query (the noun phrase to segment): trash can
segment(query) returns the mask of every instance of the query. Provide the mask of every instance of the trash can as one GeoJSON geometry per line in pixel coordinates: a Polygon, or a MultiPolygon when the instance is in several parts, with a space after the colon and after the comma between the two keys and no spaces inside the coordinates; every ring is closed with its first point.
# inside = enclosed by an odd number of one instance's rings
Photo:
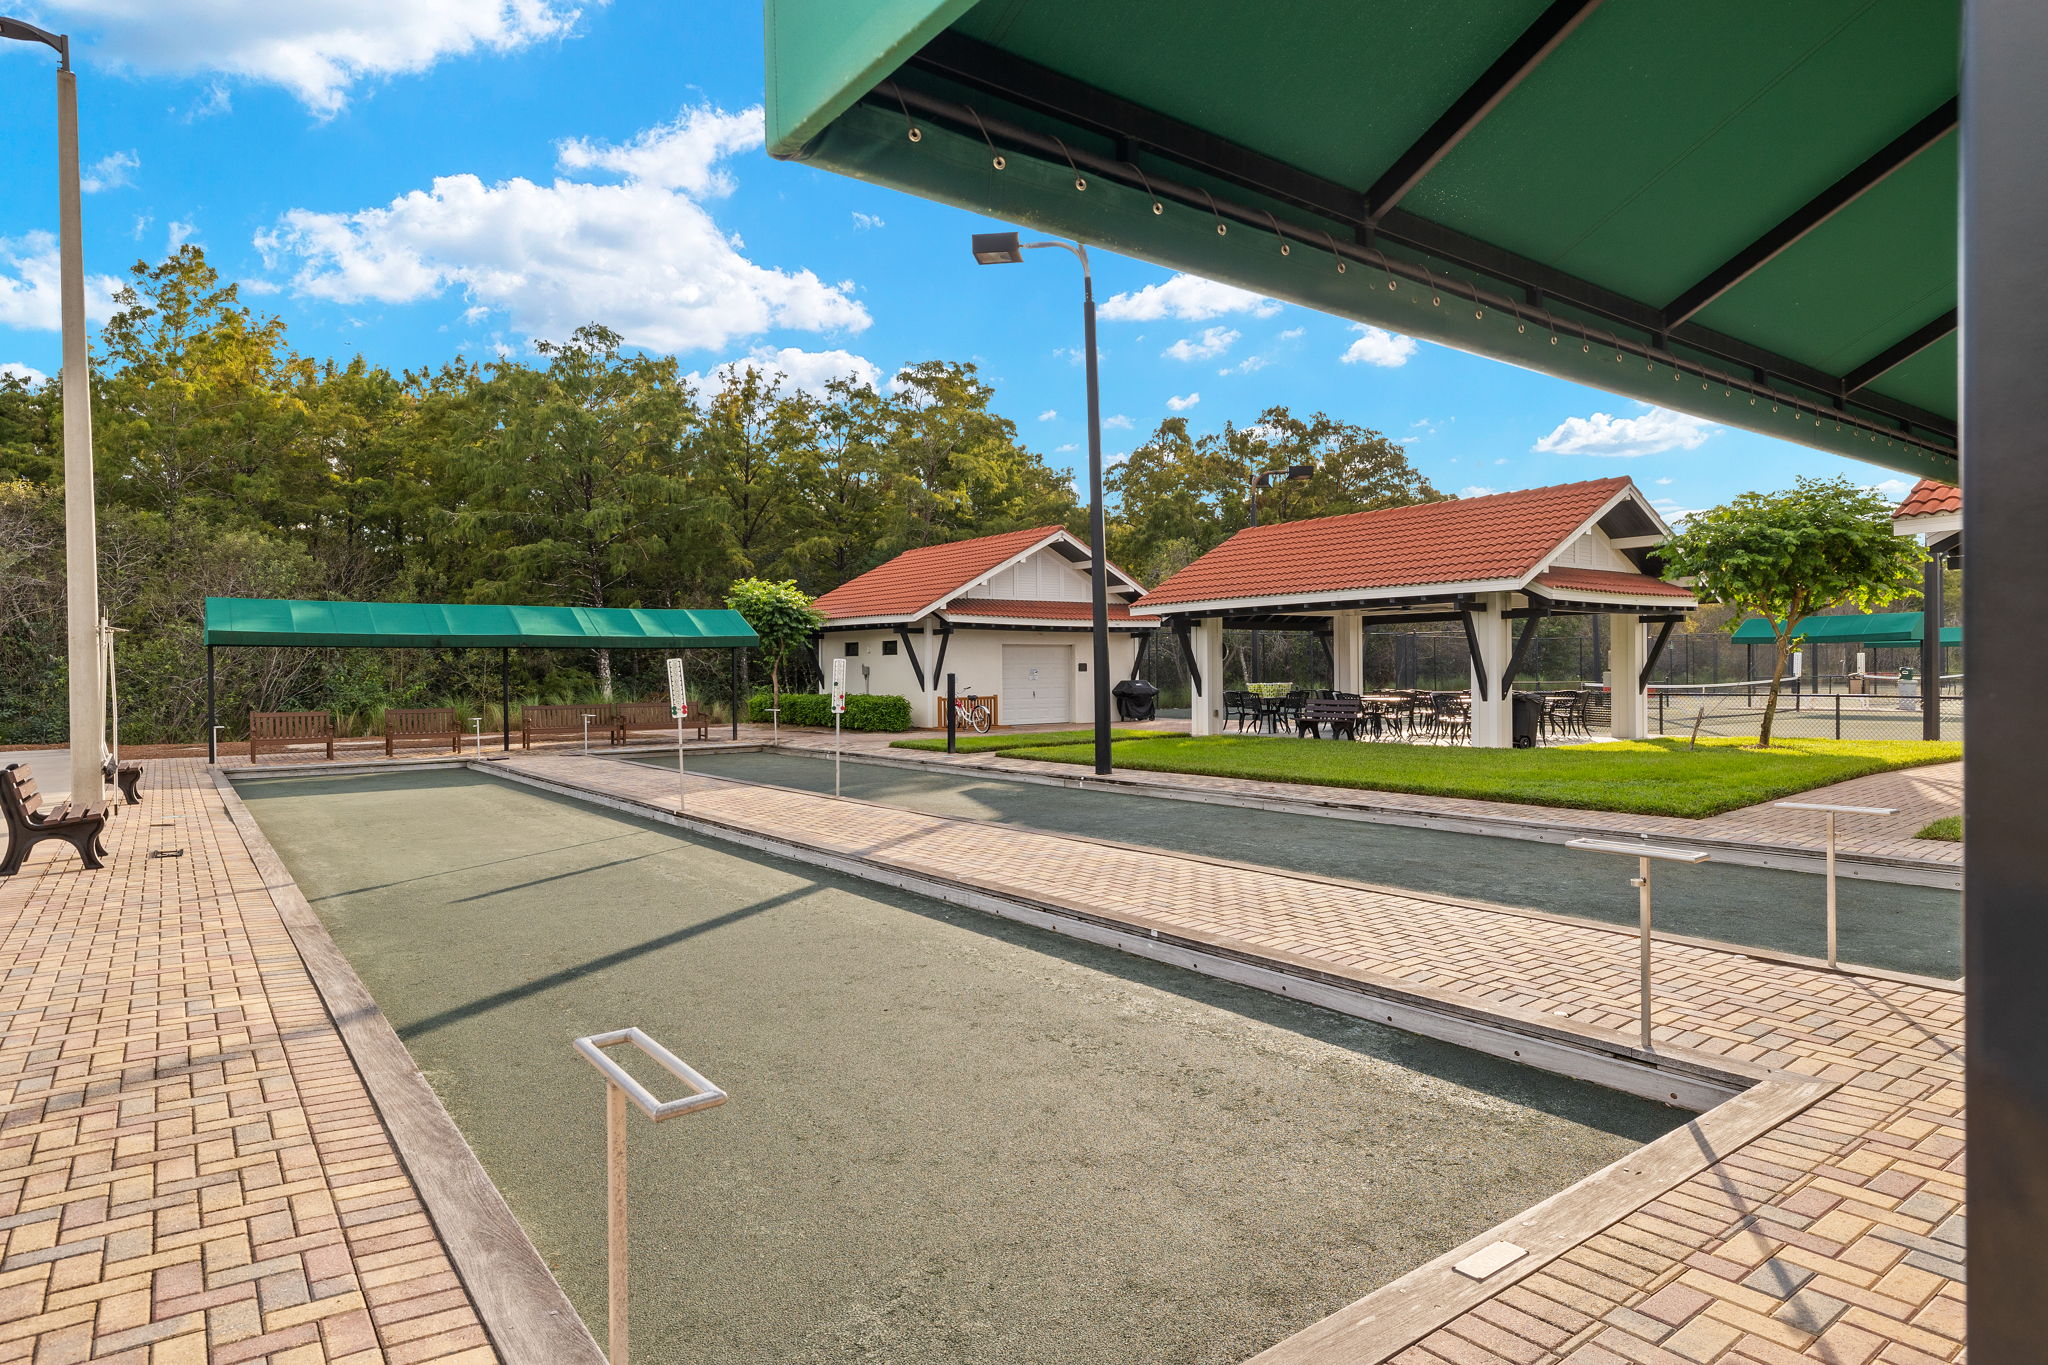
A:
{"type": "Polygon", "coordinates": [[[1511,694],[1512,730],[1512,746],[1519,749],[1537,747],[1541,726],[1543,704],[1541,698],[1533,694],[1516,692],[1511,694]]]}
{"type": "Polygon", "coordinates": [[[1115,684],[1112,689],[1120,719],[1128,721],[1148,721],[1155,718],[1158,687],[1150,682],[1136,679],[1126,679],[1115,684]]]}

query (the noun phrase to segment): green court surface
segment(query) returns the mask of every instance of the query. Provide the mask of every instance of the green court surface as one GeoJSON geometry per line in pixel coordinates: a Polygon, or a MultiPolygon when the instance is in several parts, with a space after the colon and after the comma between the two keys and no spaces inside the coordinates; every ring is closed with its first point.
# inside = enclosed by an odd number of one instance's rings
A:
{"type": "Polygon", "coordinates": [[[897,1365],[1119,1365],[1135,1361],[1233,1363],[1631,1151],[1684,1119],[1681,1112],[979,914],[726,847],[472,773],[443,771],[243,781],[243,797],[601,1341],[603,1337],[602,1081],[569,1045],[575,1036],[636,1024],[730,1091],[726,1106],[632,1131],[636,1359],[669,1362],[890,1362],[897,1365]]]}
{"type": "MultiPolygon", "coordinates": [[[[1018,782],[955,772],[925,772],[849,761],[841,766],[843,795],[943,815],[976,818],[1322,875],[1622,923],[1634,924],[1638,910],[1627,861],[1539,842],[1018,782]]],[[[1819,956],[1825,952],[1824,881],[1816,875],[1711,862],[1697,866],[1661,864],[1654,875],[1657,922],[1663,930],[1780,952],[1819,956]]],[[[1960,892],[1846,878],[1839,882],[1841,956],[1851,963],[1949,978],[1962,972],[1960,892]]],[[[830,760],[766,752],[690,756],[692,772],[829,793],[833,779],[830,760]]]]}

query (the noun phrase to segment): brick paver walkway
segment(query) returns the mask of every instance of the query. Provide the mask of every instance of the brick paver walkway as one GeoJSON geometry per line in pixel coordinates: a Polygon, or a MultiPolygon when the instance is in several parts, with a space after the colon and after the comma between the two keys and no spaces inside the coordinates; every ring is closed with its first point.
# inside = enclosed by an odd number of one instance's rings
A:
{"type": "Polygon", "coordinates": [[[283,923],[199,760],[147,763],[146,801],[111,822],[107,870],[84,872],[66,846],[45,843],[20,875],[0,882],[0,1278],[0,1362],[148,1365],[487,1363],[496,1359],[283,923]]]}
{"type": "MultiPolygon", "coordinates": [[[[1737,953],[1669,943],[1658,948],[1658,1045],[1840,1082],[1828,1097],[1534,1270],[1393,1357],[1400,1365],[1774,1365],[1803,1360],[1838,1365],[1930,1365],[1962,1359],[1962,997],[1950,991],[1753,959],[1737,953]]],[[[1625,930],[1529,917],[1262,870],[774,789],[692,779],[688,814],[899,869],[1361,981],[1446,992],[1479,1009],[1540,1014],[1607,1046],[1635,1023],[1635,938],[1625,930]]],[[[649,767],[538,755],[503,765],[526,775],[673,810],[676,778],[649,767]]],[[[1274,1362],[1357,1365],[1374,1360],[1313,1329],[1270,1353],[1274,1362]]]]}

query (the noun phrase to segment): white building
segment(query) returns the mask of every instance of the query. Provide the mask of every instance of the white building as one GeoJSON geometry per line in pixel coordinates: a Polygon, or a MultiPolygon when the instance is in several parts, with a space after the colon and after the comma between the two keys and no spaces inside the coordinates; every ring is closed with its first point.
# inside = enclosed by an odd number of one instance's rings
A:
{"type": "MultiPolygon", "coordinates": [[[[815,605],[828,618],[817,645],[820,668],[829,675],[832,659],[846,658],[849,691],[908,697],[917,726],[943,726],[946,674],[955,674],[957,690],[990,699],[998,725],[1093,723],[1090,677],[1090,547],[1056,525],[912,549],[818,598],[815,605]]],[[[1144,591],[1136,581],[1112,565],[1107,566],[1112,683],[1135,675],[1142,641],[1157,630],[1157,621],[1134,617],[1129,607],[1144,591]]]]}

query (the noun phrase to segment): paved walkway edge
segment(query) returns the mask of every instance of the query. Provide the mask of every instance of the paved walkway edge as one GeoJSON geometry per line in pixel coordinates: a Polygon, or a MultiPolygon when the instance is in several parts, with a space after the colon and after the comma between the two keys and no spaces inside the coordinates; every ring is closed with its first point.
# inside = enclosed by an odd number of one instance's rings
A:
{"type": "MultiPolygon", "coordinates": [[[[278,910],[362,1080],[495,1347],[507,1365],[605,1365],[605,1356],[390,1024],[307,901],[222,769],[211,769],[216,790],[278,910]]],[[[281,770],[250,770],[257,777],[292,775],[281,770]]],[[[468,767],[465,761],[431,766],[468,767]]]]}
{"type": "MultiPolygon", "coordinates": [[[[917,751],[846,751],[844,761],[953,773],[967,771],[1034,784],[1103,790],[1124,790],[1158,798],[1350,820],[1446,830],[1543,842],[1558,842],[1581,837],[1615,838],[1616,830],[1596,823],[1574,823],[1567,819],[1432,813],[1396,805],[1373,804],[1368,789],[1340,788],[1350,799],[1325,801],[1310,794],[1259,796],[1185,786],[1151,779],[1150,774],[1119,772],[1106,776],[1043,771],[1053,765],[1021,766],[1021,761],[994,755],[920,757],[917,751]]],[[[1953,863],[1837,851],[1839,876],[1960,890],[1963,868],[1953,863]]],[[[1713,850],[1722,862],[1815,873],[1824,867],[1824,857],[1811,849],[1688,834],[1680,837],[1713,850]]],[[[765,751],[815,758],[829,749],[786,743],[755,746],[765,751]]]]}

